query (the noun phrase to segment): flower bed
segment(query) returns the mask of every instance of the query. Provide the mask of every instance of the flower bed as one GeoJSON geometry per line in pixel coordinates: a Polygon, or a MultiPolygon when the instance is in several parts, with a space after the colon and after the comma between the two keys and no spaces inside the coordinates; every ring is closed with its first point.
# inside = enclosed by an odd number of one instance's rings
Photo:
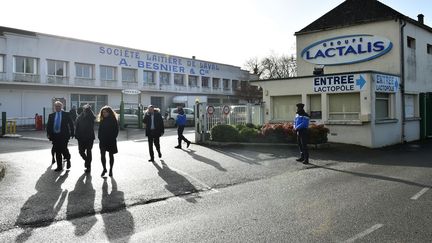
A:
{"type": "MultiPolygon", "coordinates": [[[[251,124],[233,126],[229,125],[218,125],[212,128],[211,135],[213,141],[222,142],[254,142],[277,143],[295,143],[297,139],[296,134],[292,123],[267,123],[262,126],[255,126],[251,124]]],[[[311,124],[308,129],[309,144],[321,144],[327,142],[327,134],[329,133],[329,129],[322,125],[311,124]]]]}

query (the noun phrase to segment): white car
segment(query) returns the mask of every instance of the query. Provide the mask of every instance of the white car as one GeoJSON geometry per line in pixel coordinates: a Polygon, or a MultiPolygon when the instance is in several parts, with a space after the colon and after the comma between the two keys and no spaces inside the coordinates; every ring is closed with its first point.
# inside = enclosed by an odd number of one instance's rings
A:
{"type": "MultiPolygon", "coordinates": [[[[186,115],[187,123],[190,124],[192,123],[193,125],[194,117],[194,110],[191,108],[183,108],[184,111],[186,115]]],[[[169,108],[168,116],[167,119],[169,120],[173,120],[175,121],[177,117],[178,113],[178,112],[177,108],[169,108]]]]}

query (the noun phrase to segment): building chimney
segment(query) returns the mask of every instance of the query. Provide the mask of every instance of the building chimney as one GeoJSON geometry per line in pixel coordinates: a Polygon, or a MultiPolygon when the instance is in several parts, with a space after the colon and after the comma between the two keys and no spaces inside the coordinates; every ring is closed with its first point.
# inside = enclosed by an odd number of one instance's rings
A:
{"type": "Polygon", "coordinates": [[[424,15],[422,14],[420,14],[416,17],[418,17],[418,21],[420,24],[424,24],[424,15]]]}
{"type": "Polygon", "coordinates": [[[192,59],[196,59],[196,57],[194,56],[192,56],[192,59]]]}

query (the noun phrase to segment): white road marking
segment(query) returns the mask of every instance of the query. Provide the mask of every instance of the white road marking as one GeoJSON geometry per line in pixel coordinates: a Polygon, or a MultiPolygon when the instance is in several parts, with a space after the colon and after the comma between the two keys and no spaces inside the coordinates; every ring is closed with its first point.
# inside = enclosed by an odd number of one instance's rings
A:
{"type": "Polygon", "coordinates": [[[431,188],[426,187],[424,188],[418,192],[418,193],[411,197],[412,200],[416,200],[430,189],[431,188]]]}
{"type": "Polygon", "coordinates": [[[344,242],[346,243],[353,242],[364,237],[369,234],[380,228],[384,226],[383,224],[376,224],[370,228],[360,233],[345,241],[344,242]]]}

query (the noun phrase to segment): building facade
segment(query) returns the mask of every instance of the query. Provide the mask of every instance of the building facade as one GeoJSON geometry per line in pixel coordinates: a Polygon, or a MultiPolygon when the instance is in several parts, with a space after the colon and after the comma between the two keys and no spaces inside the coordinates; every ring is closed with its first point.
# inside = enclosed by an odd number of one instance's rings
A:
{"type": "MultiPolygon", "coordinates": [[[[145,106],[151,104],[164,110],[174,104],[180,95],[181,100],[198,100],[212,104],[237,104],[239,100],[234,93],[240,86],[241,81],[249,80],[249,73],[235,66],[164,54],[99,43],[68,38],[16,29],[0,27],[0,111],[6,111],[9,117],[32,117],[37,113],[41,114],[44,107],[51,113],[53,100],[62,100],[68,110],[73,106],[79,107],[85,104],[90,104],[96,112],[104,105],[119,107],[123,91],[123,98],[126,106],[135,106],[139,103],[145,106]]],[[[186,104],[182,105],[193,106],[193,104],[186,104]]]]}
{"type": "Polygon", "coordinates": [[[305,103],[306,111],[310,113],[312,121],[328,126],[330,130],[329,141],[354,144],[370,147],[380,147],[432,136],[432,28],[424,24],[423,15],[419,15],[417,20],[412,19],[375,0],[347,0],[312,23],[296,33],[298,78],[252,81],[262,87],[265,106],[265,120],[269,122],[292,121],[295,115],[295,104],[300,102],[305,103]]]}

